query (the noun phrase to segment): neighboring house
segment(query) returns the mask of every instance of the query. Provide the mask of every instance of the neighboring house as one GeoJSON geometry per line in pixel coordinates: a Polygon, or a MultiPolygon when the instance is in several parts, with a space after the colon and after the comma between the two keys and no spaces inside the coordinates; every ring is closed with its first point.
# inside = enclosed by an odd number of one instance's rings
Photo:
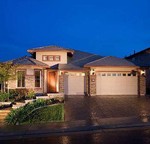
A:
{"type": "Polygon", "coordinates": [[[110,56],[104,57],[97,55],[84,52],[77,50],[68,49],[56,46],[47,46],[45,47],[41,47],[27,50],[33,56],[31,57],[26,56],[18,59],[12,60],[12,63],[18,65],[17,72],[16,70],[17,75],[17,79],[9,81],[8,85],[10,89],[20,89],[25,88],[29,89],[33,88],[36,93],[63,93],[66,95],[127,95],[145,95],[145,89],[144,85],[140,85],[145,81],[144,77],[140,75],[140,69],[134,64],[124,59],[119,58],[110,56]]]}
{"type": "Polygon", "coordinates": [[[127,59],[134,63],[134,64],[139,66],[143,71],[143,73],[146,77],[146,90],[147,94],[150,94],[150,48],[146,48],[148,49],[145,49],[139,52],[133,54],[125,58],[127,59]]]}

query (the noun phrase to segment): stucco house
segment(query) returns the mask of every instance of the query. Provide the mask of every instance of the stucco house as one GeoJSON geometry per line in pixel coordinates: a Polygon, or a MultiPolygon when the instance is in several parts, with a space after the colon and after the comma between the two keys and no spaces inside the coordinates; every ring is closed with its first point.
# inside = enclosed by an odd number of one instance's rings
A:
{"type": "Polygon", "coordinates": [[[150,48],[147,48],[143,50],[133,54],[125,58],[128,60],[129,60],[136,65],[140,66],[141,70],[143,70],[143,75],[145,75],[146,79],[146,93],[149,94],[150,94],[150,48]]]}
{"type": "Polygon", "coordinates": [[[91,96],[98,95],[145,95],[145,77],[141,75],[141,71],[140,68],[128,60],[110,56],[104,57],[97,55],[77,50],[69,49],[56,46],[47,46],[43,47],[40,47],[27,50],[31,55],[31,57],[27,56],[12,60],[12,63],[18,65],[16,73],[19,74],[19,78],[12,80],[8,82],[9,89],[18,89],[23,88],[29,89],[33,88],[36,93],[63,93],[66,95],[87,95],[91,96]]]}

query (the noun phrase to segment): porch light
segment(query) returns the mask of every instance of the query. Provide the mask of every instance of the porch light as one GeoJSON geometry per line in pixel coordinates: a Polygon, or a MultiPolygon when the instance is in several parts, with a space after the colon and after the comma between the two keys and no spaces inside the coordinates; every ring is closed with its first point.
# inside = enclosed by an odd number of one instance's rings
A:
{"type": "Polygon", "coordinates": [[[140,72],[142,76],[145,76],[145,70],[141,70],[140,72]]]}
{"type": "Polygon", "coordinates": [[[95,70],[93,69],[90,70],[90,75],[95,75],[95,70]]]}
{"type": "Polygon", "coordinates": [[[62,71],[59,71],[59,75],[62,75],[62,71]]]}
{"type": "Polygon", "coordinates": [[[82,76],[85,76],[85,73],[82,73],[82,76]]]}

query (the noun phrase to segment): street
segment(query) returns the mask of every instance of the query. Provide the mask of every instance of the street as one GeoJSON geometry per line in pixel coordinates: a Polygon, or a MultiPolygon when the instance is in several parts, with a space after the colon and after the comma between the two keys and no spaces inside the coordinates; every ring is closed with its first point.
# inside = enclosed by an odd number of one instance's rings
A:
{"type": "Polygon", "coordinates": [[[82,133],[66,134],[64,135],[40,137],[28,138],[22,138],[14,140],[2,140],[1,139],[0,144],[28,144],[32,143],[33,144],[46,144],[50,143],[51,144],[149,144],[150,142],[150,128],[142,128],[140,129],[128,129],[114,130],[94,132],[82,133]]]}

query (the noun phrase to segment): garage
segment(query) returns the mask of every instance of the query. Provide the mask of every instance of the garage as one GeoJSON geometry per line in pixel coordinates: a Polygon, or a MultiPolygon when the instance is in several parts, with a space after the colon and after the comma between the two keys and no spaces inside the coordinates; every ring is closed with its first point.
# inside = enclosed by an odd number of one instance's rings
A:
{"type": "Polygon", "coordinates": [[[137,74],[132,74],[129,72],[100,72],[96,74],[96,94],[99,95],[137,95],[138,93],[138,79],[137,74]]]}
{"type": "Polygon", "coordinates": [[[65,95],[84,95],[86,89],[85,86],[86,86],[85,83],[85,74],[83,73],[75,73],[71,72],[73,73],[66,73],[64,76],[64,91],[65,95]]]}

